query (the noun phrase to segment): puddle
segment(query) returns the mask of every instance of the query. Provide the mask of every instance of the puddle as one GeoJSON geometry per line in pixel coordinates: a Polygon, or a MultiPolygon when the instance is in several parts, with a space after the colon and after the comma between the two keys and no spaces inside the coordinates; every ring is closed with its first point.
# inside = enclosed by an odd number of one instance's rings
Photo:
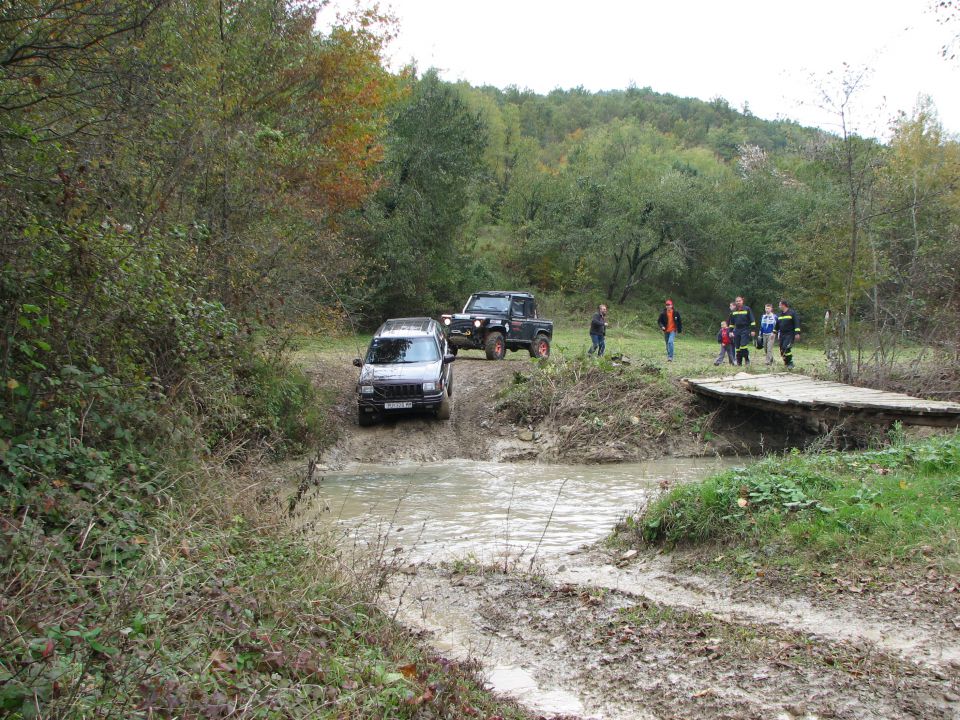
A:
{"type": "Polygon", "coordinates": [[[552,714],[571,715],[583,715],[584,707],[580,699],[573,694],[559,689],[547,690],[540,687],[532,675],[522,667],[511,665],[499,665],[488,671],[487,678],[490,685],[499,692],[509,695],[533,710],[552,714]]]}
{"type": "Polygon", "coordinates": [[[625,514],[641,506],[662,481],[686,482],[743,462],[725,458],[669,458],[645,463],[583,466],[481,463],[463,460],[411,465],[356,465],[323,476],[317,503],[304,516],[333,527],[358,548],[400,548],[411,561],[435,561],[467,557],[485,562],[505,557],[530,558],[568,552],[602,539],[625,514]]]}

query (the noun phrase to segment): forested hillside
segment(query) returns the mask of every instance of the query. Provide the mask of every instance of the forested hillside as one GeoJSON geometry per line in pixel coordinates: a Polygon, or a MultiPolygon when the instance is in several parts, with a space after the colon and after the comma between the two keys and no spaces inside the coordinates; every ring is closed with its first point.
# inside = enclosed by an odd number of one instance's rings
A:
{"type": "Polygon", "coordinates": [[[892,119],[889,142],[859,137],[850,129],[848,113],[855,92],[844,84],[835,96],[837,135],[783,121],[769,122],[735,110],[721,99],[709,103],[636,89],[598,93],[556,90],[545,97],[518,90],[445,85],[430,72],[412,84],[415,99],[390,126],[383,187],[347,225],[369,248],[371,287],[352,298],[372,323],[388,312],[435,312],[463,301],[451,288],[514,285],[621,304],[671,295],[722,311],[731,297],[742,293],[755,307],[784,296],[817,324],[829,309],[833,321],[824,330],[833,342],[837,370],[849,380],[866,358],[878,367],[890,363],[889,350],[906,340],[956,354],[960,199],[960,145],[944,134],[929,102],[892,119]],[[419,113],[429,131],[414,139],[410,135],[411,113],[419,113]],[[440,116],[427,117],[427,99],[448,105],[440,116]]]}

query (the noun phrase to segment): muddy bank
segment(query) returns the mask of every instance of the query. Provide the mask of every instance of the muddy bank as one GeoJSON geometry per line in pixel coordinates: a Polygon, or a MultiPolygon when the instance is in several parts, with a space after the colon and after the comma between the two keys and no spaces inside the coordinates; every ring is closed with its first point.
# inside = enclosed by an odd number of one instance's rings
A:
{"type": "MultiPolygon", "coordinates": [[[[531,412],[508,390],[544,379],[530,360],[518,354],[498,363],[462,354],[456,360],[452,415],[449,421],[413,416],[390,418],[368,429],[356,426],[355,382],[357,373],[346,358],[319,358],[306,368],[318,384],[336,394],[334,410],[340,437],[321,459],[327,467],[338,468],[352,462],[371,463],[426,462],[460,458],[469,460],[598,463],[639,461],[666,456],[738,455],[747,456],[773,450],[807,445],[817,434],[801,423],[752,411],[729,410],[695,398],[675,381],[657,376],[652,383],[613,373],[593,374],[573,382],[557,377],[565,395],[550,396],[545,411],[531,412]]],[[[522,388],[535,397],[540,395],[540,388],[522,388]]]]}
{"type": "Polygon", "coordinates": [[[669,560],[654,554],[625,561],[594,551],[552,560],[538,577],[471,568],[466,573],[439,566],[411,568],[393,581],[383,605],[446,653],[476,656],[493,672],[522,672],[529,681],[515,695],[544,712],[575,713],[584,718],[621,719],[695,717],[718,718],[957,718],[960,714],[960,637],[910,611],[897,622],[873,612],[869,603],[854,602],[827,608],[780,597],[768,587],[746,598],[739,587],[720,580],[674,572],[669,560]]]}
{"type": "Polygon", "coordinates": [[[496,411],[497,394],[513,380],[514,373],[526,371],[531,363],[513,357],[496,363],[476,357],[459,356],[454,365],[454,388],[451,418],[447,421],[413,415],[388,418],[371,427],[360,428],[356,422],[356,401],[355,397],[356,371],[347,361],[322,359],[306,369],[319,385],[336,393],[334,412],[339,430],[339,440],[323,454],[322,461],[326,466],[336,468],[352,462],[377,463],[425,462],[454,459],[504,461],[538,459],[550,445],[544,437],[523,434],[524,428],[506,420],[496,411]]]}

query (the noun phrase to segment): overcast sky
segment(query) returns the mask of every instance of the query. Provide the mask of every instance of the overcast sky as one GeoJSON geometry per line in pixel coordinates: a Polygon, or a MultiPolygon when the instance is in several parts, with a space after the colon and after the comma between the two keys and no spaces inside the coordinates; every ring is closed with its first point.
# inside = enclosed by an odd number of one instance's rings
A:
{"type": "Polygon", "coordinates": [[[744,0],[636,0],[632,2],[608,0],[385,0],[380,3],[399,19],[399,35],[390,48],[394,68],[414,60],[420,72],[435,66],[445,79],[503,87],[514,85],[541,93],[580,86],[592,91],[648,86],[658,92],[704,99],[722,97],[739,110],[747,104],[754,115],[769,119],[782,117],[835,130],[835,117],[817,109],[820,87],[830,71],[839,74],[845,62],[856,68],[870,67],[864,90],[857,94],[856,120],[860,133],[882,137],[897,111],[912,112],[921,93],[932,97],[946,131],[960,134],[960,60],[944,61],[940,49],[953,33],[960,32],[960,18],[945,26],[939,23],[930,0],[744,0]]]}

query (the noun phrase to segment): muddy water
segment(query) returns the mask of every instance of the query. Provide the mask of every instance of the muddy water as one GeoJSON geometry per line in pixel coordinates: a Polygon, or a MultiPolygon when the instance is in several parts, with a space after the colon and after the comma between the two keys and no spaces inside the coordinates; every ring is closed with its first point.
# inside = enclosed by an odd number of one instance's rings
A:
{"type": "Polygon", "coordinates": [[[399,466],[357,465],[324,476],[317,511],[322,522],[333,526],[358,548],[372,547],[400,552],[410,561],[434,561],[465,557],[485,562],[506,557],[518,560],[563,553],[602,539],[625,513],[638,508],[663,482],[676,483],[697,479],[736,463],[726,458],[669,458],[638,464],[575,466],[517,464],[505,465],[462,460],[399,466]]]}

